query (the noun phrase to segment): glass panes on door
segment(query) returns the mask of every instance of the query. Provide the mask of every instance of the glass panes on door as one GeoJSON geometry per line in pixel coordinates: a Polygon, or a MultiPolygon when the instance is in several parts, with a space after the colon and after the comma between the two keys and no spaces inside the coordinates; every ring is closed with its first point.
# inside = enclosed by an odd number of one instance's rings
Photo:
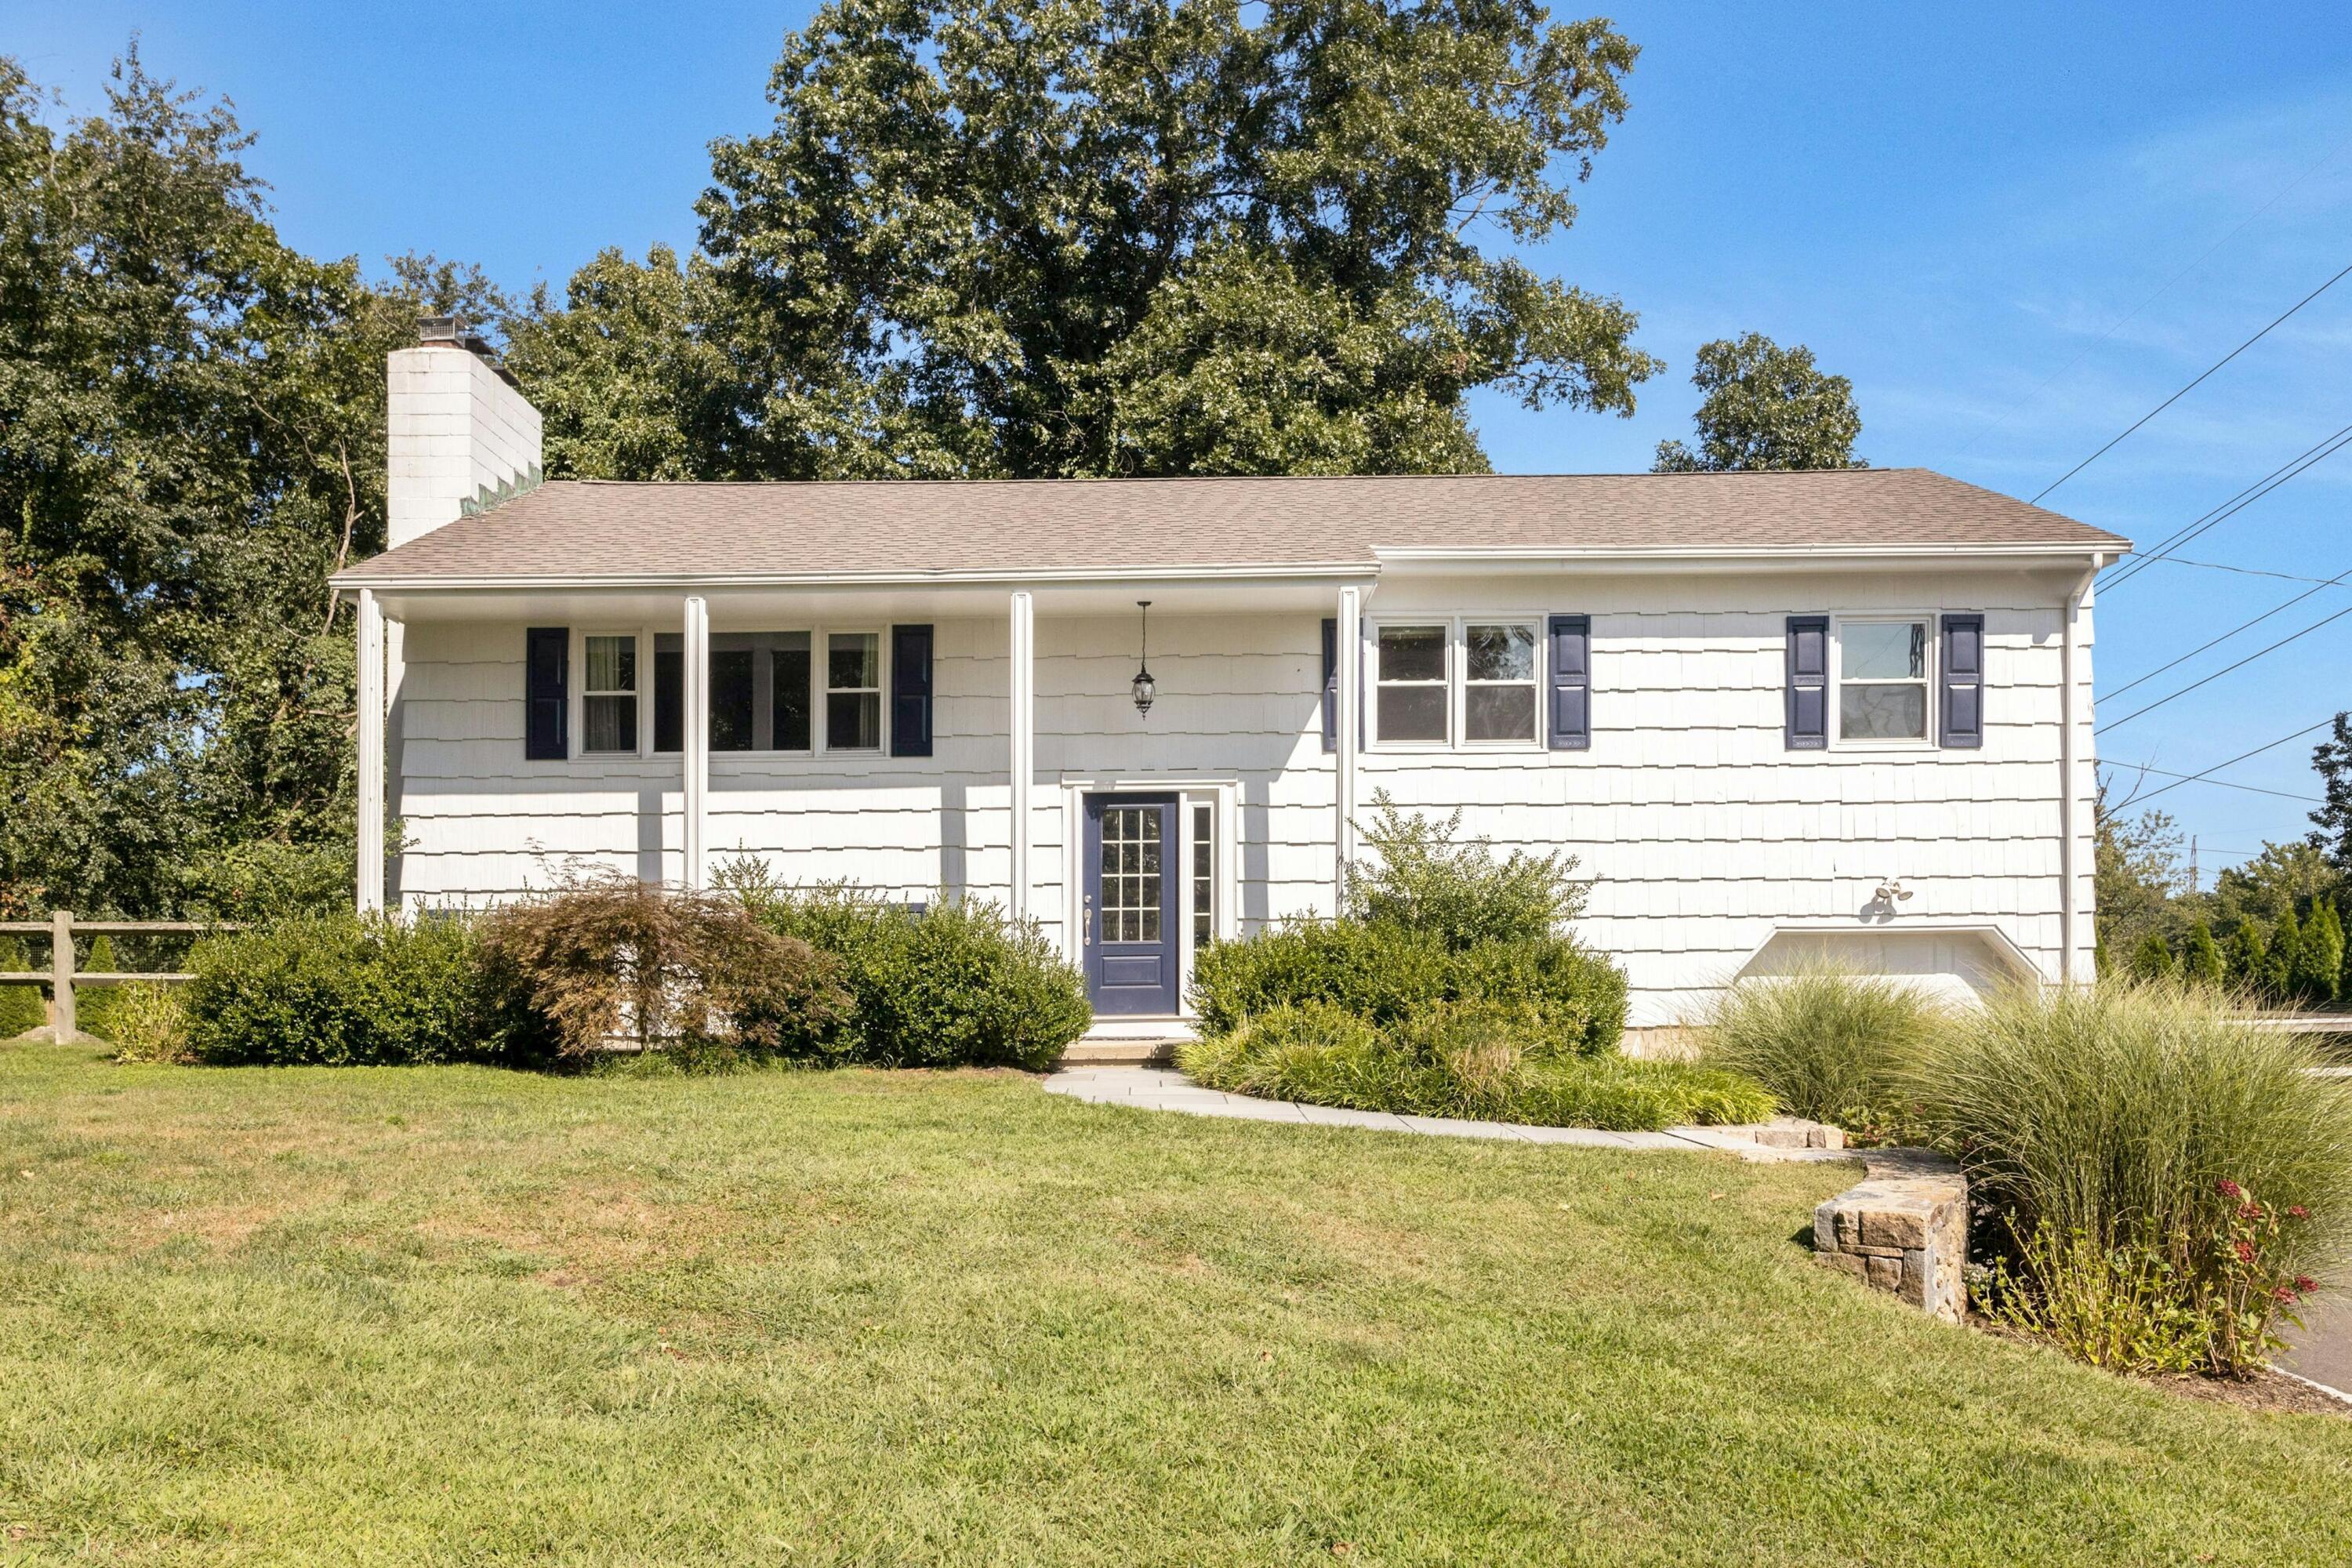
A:
{"type": "Polygon", "coordinates": [[[1195,803],[1192,807],[1192,837],[1189,847],[1191,860],[1192,938],[1196,948],[1205,946],[1214,938],[1213,887],[1214,883],[1213,806],[1207,803],[1195,803]]]}
{"type": "Polygon", "coordinates": [[[1844,741],[1924,740],[1927,732],[1927,623],[1916,620],[1892,622],[1844,622],[1839,629],[1840,689],[1839,693],[1840,735],[1844,741]]]}
{"type": "Polygon", "coordinates": [[[1161,940],[1162,875],[1162,808],[1154,806],[1108,806],[1102,814],[1100,884],[1097,890],[1102,940],[1107,942],[1155,942],[1161,940]]]}

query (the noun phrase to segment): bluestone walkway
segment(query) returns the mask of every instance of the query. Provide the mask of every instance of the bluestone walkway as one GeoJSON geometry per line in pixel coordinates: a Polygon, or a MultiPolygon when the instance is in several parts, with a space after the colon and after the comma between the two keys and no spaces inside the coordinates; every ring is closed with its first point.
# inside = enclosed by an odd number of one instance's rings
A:
{"type": "Polygon", "coordinates": [[[1080,1066],[1055,1072],[1045,1080],[1045,1090],[1091,1102],[1200,1115],[1321,1126],[1342,1126],[1440,1136],[1632,1150],[1728,1152],[1754,1160],[1855,1158],[1843,1151],[1765,1147],[1757,1142],[1755,1129],[1685,1126],[1659,1131],[1612,1131],[1594,1129],[1549,1127],[1367,1111],[1272,1100],[1208,1089],[1171,1068],[1080,1066]]]}

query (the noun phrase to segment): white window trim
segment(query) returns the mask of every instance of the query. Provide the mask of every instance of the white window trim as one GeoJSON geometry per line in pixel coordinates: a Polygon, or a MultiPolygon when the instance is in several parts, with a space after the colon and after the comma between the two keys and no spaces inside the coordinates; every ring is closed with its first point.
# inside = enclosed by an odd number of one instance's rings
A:
{"type": "MultiPolygon", "coordinates": [[[[1920,609],[1894,609],[1835,615],[1832,616],[1826,721],[1831,733],[1831,749],[1857,752],[1932,752],[1937,749],[1937,727],[1940,647],[1938,612],[1920,609]],[[1843,643],[1847,625],[1877,625],[1916,623],[1924,625],[1924,735],[1916,739],[1848,739],[1843,731],[1843,643]]],[[[1906,681],[1857,681],[1864,685],[1911,684],[1906,681]]]]}
{"type": "Polygon", "coordinates": [[[873,758],[888,757],[891,679],[891,637],[887,626],[821,626],[813,631],[812,687],[818,710],[812,715],[812,739],[819,754],[873,758]],[[830,696],[835,692],[829,683],[830,637],[838,637],[873,636],[877,640],[877,687],[843,689],[846,691],[873,691],[877,698],[877,743],[872,746],[835,746],[830,733],[830,696]]]}
{"type": "MultiPolygon", "coordinates": [[[[572,669],[578,673],[566,695],[570,740],[569,751],[572,760],[596,759],[602,761],[642,757],[649,742],[651,707],[646,699],[652,669],[646,655],[650,647],[636,627],[592,626],[572,628],[569,656],[572,669]],[[637,686],[635,690],[638,746],[630,750],[593,751],[587,748],[586,705],[589,698],[587,645],[590,637],[631,639],[637,686]]],[[[618,696],[619,692],[600,692],[595,695],[618,696]]]]}
{"type": "Polygon", "coordinates": [[[1496,752],[1538,752],[1546,750],[1544,693],[1549,670],[1547,613],[1538,611],[1496,610],[1459,614],[1403,612],[1364,618],[1363,653],[1366,751],[1386,753],[1496,752]],[[1405,741],[1384,739],[1380,731],[1380,676],[1379,633],[1382,627],[1433,626],[1444,626],[1446,735],[1443,741],[1405,741]],[[1534,633],[1535,661],[1531,683],[1532,735],[1524,739],[1473,741],[1467,738],[1467,627],[1471,625],[1524,625],[1534,633]]]}

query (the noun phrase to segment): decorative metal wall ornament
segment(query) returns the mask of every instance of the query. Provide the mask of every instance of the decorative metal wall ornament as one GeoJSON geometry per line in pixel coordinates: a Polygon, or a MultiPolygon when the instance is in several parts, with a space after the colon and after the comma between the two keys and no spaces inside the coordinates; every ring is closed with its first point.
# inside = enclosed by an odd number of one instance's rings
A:
{"type": "Polygon", "coordinates": [[[1137,601],[1141,616],[1140,647],[1139,669],[1131,683],[1134,704],[1139,716],[1147,717],[1155,699],[1157,683],[1148,668],[1148,612],[1151,600],[1137,601]]]}

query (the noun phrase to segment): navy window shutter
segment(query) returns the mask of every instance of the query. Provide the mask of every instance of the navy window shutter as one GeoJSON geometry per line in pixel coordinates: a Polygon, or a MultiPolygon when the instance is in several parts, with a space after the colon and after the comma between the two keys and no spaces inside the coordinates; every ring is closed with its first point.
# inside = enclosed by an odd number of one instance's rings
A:
{"type": "Polygon", "coordinates": [[[893,756],[929,757],[933,752],[933,720],[932,679],[934,628],[930,624],[893,626],[892,634],[890,750],[893,756]]]}
{"type": "Polygon", "coordinates": [[[1321,749],[1328,753],[1336,752],[1338,748],[1339,668],[1338,622],[1335,617],[1325,617],[1321,623],[1323,677],[1321,709],[1321,749]]]}
{"type": "Polygon", "coordinates": [[[1826,749],[1827,741],[1828,651],[1828,617],[1822,616],[1788,617],[1785,720],[1785,743],[1788,749],[1826,749]]]}
{"type": "Polygon", "coordinates": [[[1940,744],[1948,748],[1980,748],[1983,742],[1983,616],[1979,614],[1944,616],[1942,621],[1940,744]]]}
{"type": "Polygon", "coordinates": [[[1549,707],[1549,744],[1552,750],[1588,750],[1591,744],[1590,616],[1580,615],[1554,615],[1549,617],[1550,702],[1549,707]]]}
{"type": "Polygon", "coordinates": [[[533,627],[527,629],[526,685],[526,759],[564,761],[568,756],[568,661],[570,633],[567,627],[533,627]]]}

